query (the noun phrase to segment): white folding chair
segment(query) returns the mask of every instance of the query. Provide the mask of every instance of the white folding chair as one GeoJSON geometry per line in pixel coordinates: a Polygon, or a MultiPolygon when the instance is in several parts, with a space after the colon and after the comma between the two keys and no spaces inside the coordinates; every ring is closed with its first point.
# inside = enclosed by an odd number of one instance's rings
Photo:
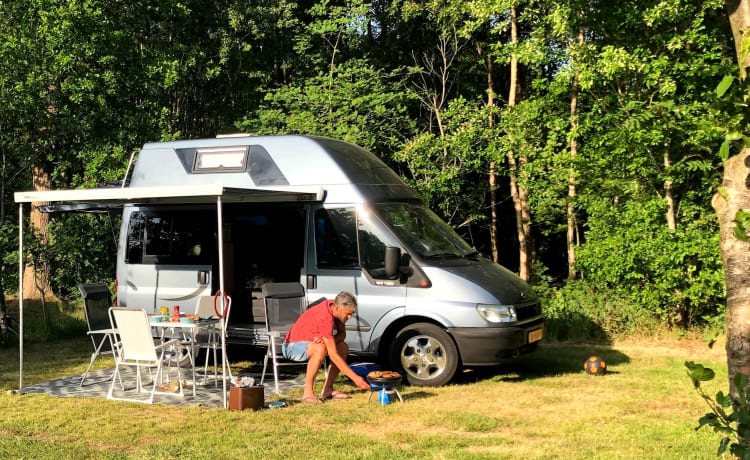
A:
{"type": "MultiPolygon", "coordinates": [[[[110,307],[109,314],[112,327],[117,329],[117,352],[115,353],[116,363],[113,379],[107,394],[107,399],[147,403],[153,403],[155,394],[161,394],[173,396],[183,396],[182,378],[181,369],[177,367],[178,392],[162,391],[158,389],[159,383],[163,378],[163,363],[171,358],[171,352],[180,346],[180,341],[176,339],[160,343],[154,340],[146,311],[141,309],[110,307]],[[135,392],[139,394],[144,393],[150,393],[147,399],[114,395],[115,380],[121,375],[121,367],[135,367],[136,375],[135,392]],[[150,370],[156,369],[155,375],[151,375],[151,390],[146,392],[142,379],[141,367],[150,370]]],[[[122,392],[127,394],[127,389],[122,392]]]]}
{"type": "Polygon", "coordinates": [[[281,354],[281,346],[288,331],[306,308],[306,300],[303,286],[299,283],[267,283],[262,286],[266,317],[266,330],[264,334],[268,337],[268,345],[264,360],[263,370],[260,383],[263,384],[266,375],[269,359],[272,363],[276,393],[281,396],[279,385],[279,367],[286,365],[306,365],[306,363],[288,360],[281,354]]]}
{"type": "MultiPolygon", "coordinates": [[[[201,329],[196,336],[196,340],[193,347],[197,350],[204,349],[206,354],[204,363],[203,380],[203,384],[206,384],[210,351],[213,357],[214,369],[214,384],[218,387],[218,370],[220,366],[217,356],[220,349],[221,351],[221,332],[222,334],[221,322],[217,323],[212,323],[205,327],[201,326],[201,329]]],[[[210,296],[201,296],[198,300],[195,313],[201,318],[216,317],[217,311],[221,309],[221,299],[210,296]]],[[[225,308],[224,321],[228,321],[229,315],[231,311],[231,297],[227,296],[226,299],[227,304],[225,308]]],[[[224,363],[229,371],[230,379],[232,376],[231,371],[225,356],[223,356],[224,363]]]]}

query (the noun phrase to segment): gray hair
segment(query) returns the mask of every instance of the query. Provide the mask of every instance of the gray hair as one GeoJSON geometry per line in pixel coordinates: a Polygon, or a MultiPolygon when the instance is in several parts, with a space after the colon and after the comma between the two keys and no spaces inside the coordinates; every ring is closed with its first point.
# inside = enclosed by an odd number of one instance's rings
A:
{"type": "Polygon", "coordinates": [[[349,307],[356,310],[357,306],[357,302],[355,296],[350,293],[345,291],[341,291],[334,299],[334,304],[340,306],[345,307],[349,307]]]}

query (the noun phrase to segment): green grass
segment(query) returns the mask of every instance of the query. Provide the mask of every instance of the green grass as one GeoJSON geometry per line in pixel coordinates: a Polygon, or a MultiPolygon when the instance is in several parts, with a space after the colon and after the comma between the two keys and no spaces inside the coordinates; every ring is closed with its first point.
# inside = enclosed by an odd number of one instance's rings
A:
{"type": "MultiPolygon", "coordinates": [[[[604,347],[564,344],[545,344],[535,353],[510,366],[464,372],[455,383],[441,388],[402,387],[404,403],[381,406],[342,382],[354,395],[353,400],[328,402],[319,406],[296,404],[277,410],[231,412],[221,409],[152,406],[100,400],[13,394],[10,390],[18,387],[18,348],[0,347],[0,458],[78,459],[83,458],[170,458],[221,459],[249,458],[474,459],[518,458],[529,459],[713,459],[720,437],[709,430],[694,431],[698,419],[708,410],[691,386],[683,364],[688,359],[713,367],[720,377],[708,384],[709,395],[726,387],[726,359],[720,346],[711,349],[699,342],[670,340],[657,343],[643,340],[604,347]],[[606,358],[610,372],[602,378],[585,375],[581,363],[592,353],[606,358]]],[[[25,351],[25,384],[84,372],[92,346],[85,337],[52,342],[28,344],[25,351]]]]}

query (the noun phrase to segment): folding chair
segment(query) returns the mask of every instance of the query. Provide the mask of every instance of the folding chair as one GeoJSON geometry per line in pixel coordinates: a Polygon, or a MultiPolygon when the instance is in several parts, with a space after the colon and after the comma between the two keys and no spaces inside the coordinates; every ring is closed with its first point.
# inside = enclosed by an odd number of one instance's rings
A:
{"type": "Polygon", "coordinates": [[[266,322],[266,330],[264,334],[268,336],[268,345],[264,361],[263,371],[260,384],[263,384],[266,374],[269,360],[271,361],[273,369],[276,393],[281,396],[279,385],[279,367],[285,365],[307,365],[300,362],[288,360],[281,354],[281,346],[288,331],[306,308],[306,300],[303,286],[299,283],[265,283],[261,289],[264,299],[266,322]]]}
{"type": "Polygon", "coordinates": [[[94,283],[92,284],[80,284],[78,288],[84,300],[84,312],[88,328],[87,334],[91,339],[94,351],[91,355],[89,364],[81,379],[79,387],[83,386],[93,364],[97,357],[107,354],[114,354],[115,346],[115,341],[114,336],[116,331],[112,326],[109,317],[108,310],[112,305],[112,300],[110,292],[105,283],[94,283]]]}
{"type": "MultiPolygon", "coordinates": [[[[195,350],[205,349],[206,353],[204,365],[203,382],[205,386],[207,377],[209,357],[209,351],[212,352],[214,367],[214,384],[218,387],[218,376],[219,362],[217,358],[218,350],[221,350],[221,323],[212,323],[206,327],[201,327],[201,331],[197,334],[194,346],[195,350]]],[[[214,302],[217,302],[217,308],[219,308],[220,299],[216,299],[212,296],[202,296],[198,299],[195,314],[202,318],[216,316],[214,302]]],[[[232,305],[231,297],[227,296],[227,304],[225,308],[224,321],[228,320],[232,305]]],[[[231,379],[232,375],[225,355],[223,359],[226,364],[231,379]]]]}
{"type": "Polygon", "coordinates": [[[0,316],[0,343],[4,344],[8,341],[8,337],[12,334],[18,336],[18,332],[13,329],[11,324],[15,323],[18,324],[17,320],[6,313],[8,312],[3,312],[0,316]]]}
{"type": "Polygon", "coordinates": [[[154,340],[148,318],[146,310],[116,307],[112,307],[108,310],[113,330],[117,324],[118,351],[115,355],[116,359],[115,374],[107,394],[107,400],[120,400],[145,403],[152,403],[156,394],[175,396],[184,396],[181,369],[177,367],[178,392],[158,391],[158,382],[163,380],[163,363],[172,358],[172,353],[176,348],[181,346],[178,338],[161,343],[154,340]],[[115,380],[121,375],[121,368],[126,366],[135,367],[136,373],[136,393],[145,393],[141,368],[145,368],[150,370],[156,369],[155,375],[150,374],[152,387],[147,400],[133,397],[114,397],[115,380]]]}

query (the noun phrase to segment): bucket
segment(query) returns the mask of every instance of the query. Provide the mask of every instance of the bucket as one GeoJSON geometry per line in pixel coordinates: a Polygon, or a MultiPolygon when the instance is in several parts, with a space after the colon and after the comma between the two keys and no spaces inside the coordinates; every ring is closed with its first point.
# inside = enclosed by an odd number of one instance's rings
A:
{"type": "Polygon", "coordinates": [[[231,386],[229,394],[229,410],[243,410],[250,409],[256,411],[262,409],[264,406],[264,385],[254,385],[252,386],[243,387],[231,386]]]}

